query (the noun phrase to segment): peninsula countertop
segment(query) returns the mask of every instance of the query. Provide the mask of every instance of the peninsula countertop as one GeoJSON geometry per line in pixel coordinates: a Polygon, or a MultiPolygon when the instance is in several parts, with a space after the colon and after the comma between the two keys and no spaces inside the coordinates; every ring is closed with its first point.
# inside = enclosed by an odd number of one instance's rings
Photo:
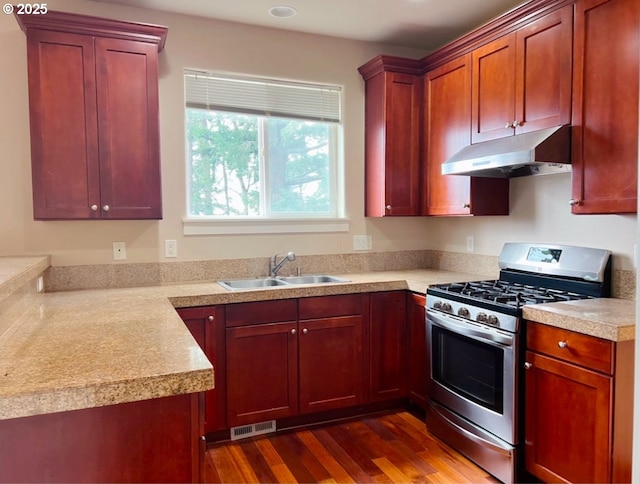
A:
{"type": "MultiPolygon", "coordinates": [[[[213,368],[173,308],[216,305],[252,301],[392,290],[408,290],[424,294],[429,284],[483,279],[476,274],[430,269],[338,274],[351,282],[312,286],[293,286],[229,292],[214,281],[147,287],[29,294],[28,304],[10,301],[10,297],[0,297],[0,419],[12,418],[114,404],[178,394],[203,391],[213,388],[213,368]],[[7,307],[22,305],[24,310],[7,307]]],[[[603,337],[616,341],[635,338],[635,306],[631,300],[601,301],[603,337]],[[611,321],[617,331],[611,331],[611,321]]],[[[0,257],[0,296],[3,287],[29,281],[48,267],[48,261],[32,257],[27,265],[13,260],[13,273],[7,269],[8,259],[0,257]]],[[[569,310],[555,307],[547,311],[539,304],[535,315],[524,316],[546,324],[553,324],[551,315],[569,310]]],[[[592,308],[587,306],[583,320],[593,330],[592,308]]],[[[577,321],[580,308],[571,308],[577,321]]],[[[573,330],[581,331],[574,321],[573,330]]]]}

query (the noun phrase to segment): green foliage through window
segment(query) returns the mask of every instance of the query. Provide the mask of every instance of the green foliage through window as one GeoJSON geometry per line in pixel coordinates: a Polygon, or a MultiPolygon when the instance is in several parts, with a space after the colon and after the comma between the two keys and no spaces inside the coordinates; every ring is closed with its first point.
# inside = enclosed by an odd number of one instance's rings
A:
{"type": "Polygon", "coordinates": [[[338,151],[341,93],[340,87],[251,77],[185,69],[185,97],[188,177],[188,215],[192,217],[334,218],[341,214],[343,197],[339,194],[338,151]]]}

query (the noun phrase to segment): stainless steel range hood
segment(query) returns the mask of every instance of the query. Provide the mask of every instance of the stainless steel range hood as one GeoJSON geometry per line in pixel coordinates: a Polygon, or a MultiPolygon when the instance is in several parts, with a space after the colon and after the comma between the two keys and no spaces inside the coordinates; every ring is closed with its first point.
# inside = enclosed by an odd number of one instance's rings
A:
{"type": "Polygon", "coordinates": [[[550,128],[479,143],[468,146],[464,148],[442,164],[442,174],[449,175],[467,175],[481,177],[506,178],[531,175],[536,175],[556,173],[566,173],[571,171],[570,158],[570,133],[571,127],[567,125],[550,128]]]}

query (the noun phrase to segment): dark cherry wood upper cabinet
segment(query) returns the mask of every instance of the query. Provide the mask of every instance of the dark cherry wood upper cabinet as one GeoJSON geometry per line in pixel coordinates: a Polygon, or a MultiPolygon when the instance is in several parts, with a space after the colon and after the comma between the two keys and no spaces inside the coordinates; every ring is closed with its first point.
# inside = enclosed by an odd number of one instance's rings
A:
{"type": "Polygon", "coordinates": [[[571,73],[573,8],[569,5],[547,15],[513,32],[474,50],[472,54],[472,142],[475,143],[554,126],[571,123],[571,73]]]}
{"type": "Polygon", "coordinates": [[[365,81],[365,184],[366,194],[365,215],[371,217],[420,215],[420,126],[421,82],[416,61],[385,56],[379,56],[358,69],[365,81]]]}
{"type": "Polygon", "coordinates": [[[424,145],[423,182],[422,215],[509,215],[509,179],[495,179],[441,174],[441,164],[471,142],[470,124],[471,116],[471,54],[467,54],[424,74],[424,145]]]}
{"type": "Polygon", "coordinates": [[[637,209],[638,123],[639,60],[638,51],[640,4],[639,0],[581,0],[576,3],[576,12],[574,58],[572,160],[573,167],[571,211],[575,214],[613,213],[635,213],[637,209]]]}
{"type": "Polygon", "coordinates": [[[158,52],[163,48],[167,31],[165,27],[104,19],[52,11],[44,15],[22,15],[16,17],[27,38],[34,219],[162,219],[159,140],[158,89],[158,52]]]}

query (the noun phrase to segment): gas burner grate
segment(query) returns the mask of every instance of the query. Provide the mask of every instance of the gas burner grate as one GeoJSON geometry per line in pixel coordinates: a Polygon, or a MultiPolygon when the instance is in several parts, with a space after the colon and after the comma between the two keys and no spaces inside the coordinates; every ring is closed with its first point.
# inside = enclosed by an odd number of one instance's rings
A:
{"type": "Polygon", "coordinates": [[[573,292],[501,280],[489,280],[485,281],[475,281],[471,282],[443,284],[431,286],[447,293],[458,294],[472,299],[498,303],[518,308],[523,305],[566,301],[589,298],[590,296],[573,292]]]}

